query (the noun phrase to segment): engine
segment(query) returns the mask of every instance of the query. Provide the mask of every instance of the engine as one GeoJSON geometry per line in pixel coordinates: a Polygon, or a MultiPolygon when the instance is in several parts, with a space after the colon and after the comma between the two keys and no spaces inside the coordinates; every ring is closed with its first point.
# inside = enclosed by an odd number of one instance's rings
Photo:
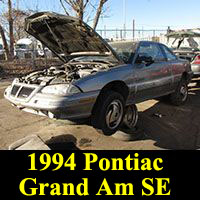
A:
{"type": "Polygon", "coordinates": [[[101,63],[81,62],[74,62],[72,63],[67,63],[61,66],[53,66],[48,69],[31,73],[28,75],[19,79],[19,82],[21,82],[29,84],[35,84],[40,85],[40,84],[44,85],[51,84],[70,83],[73,81],[80,79],[84,77],[98,72],[109,68],[108,64],[101,63]]]}

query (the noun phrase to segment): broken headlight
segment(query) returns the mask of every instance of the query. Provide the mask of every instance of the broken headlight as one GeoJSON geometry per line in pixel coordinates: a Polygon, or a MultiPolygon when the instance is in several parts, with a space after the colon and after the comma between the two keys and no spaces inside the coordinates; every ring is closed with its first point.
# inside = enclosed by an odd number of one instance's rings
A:
{"type": "Polygon", "coordinates": [[[47,94],[62,95],[73,94],[81,92],[80,89],[73,85],[67,85],[62,84],[58,85],[54,85],[46,86],[41,90],[41,93],[47,94]]]}

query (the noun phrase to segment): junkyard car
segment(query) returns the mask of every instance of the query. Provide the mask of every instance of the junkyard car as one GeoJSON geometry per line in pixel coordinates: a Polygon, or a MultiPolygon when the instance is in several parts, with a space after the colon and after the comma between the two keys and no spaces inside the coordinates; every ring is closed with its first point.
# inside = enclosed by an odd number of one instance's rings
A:
{"type": "Polygon", "coordinates": [[[191,68],[193,72],[194,76],[200,76],[200,54],[199,54],[195,55],[195,56],[192,62],[191,63],[191,68]]]}
{"type": "MultiPolygon", "coordinates": [[[[188,94],[188,90],[187,85],[191,78],[192,74],[190,65],[188,61],[180,60],[165,46],[159,43],[142,41],[126,45],[115,43],[109,45],[93,30],[86,24],[73,17],[60,15],[53,13],[43,12],[45,13],[37,13],[27,18],[25,22],[25,30],[39,40],[60,58],[65,63],[61,66],[53,66],[46,70],[34,72],[22,78],[17,78],[13,81],[12,85],[7,88],[4,95],[11,103],[21,109],[39,114],[46,115],[50,117],[61,118],[65,117],[69,119],[91,117],[92,124],[104,133],[108,135],[112,134],[117,131],[121,124],[126,111],[129,105],[133,105],[140,102],[157,97],[168,95],[174,105],[181,105],[186,101],[188,94]]],[[[131,121],[132,117],[130,113],[126,118],[131,121]]]]}
{"type": "Polygon", "coordinates": [[[172,43],[175,43],[175,41],[178,41],[178,45],[177,47],[173,49],[173,51],[179,58],[189,60],[191,63],[191,68],[194,74],[194,76],[199,76],[200,74],[200,52],[198,43],[193,39],[196,38],[200,38],[200,30],[198,29],[185,29],[187,30],[173,31],[169,32],[166,36],[169,38],[174,38],[174,42],[172,43]],[[183,47],[180,45],[182,45],[184,41],[187,41],[190,47],[183,47]]]}
{"type": "Polygon", "coordinates": [[[173,51],[175,54],[176,55],[180,58],[182,59],[186,59],[191,62],[198,53],[199,55],[199,49],[195,49],[188,47],[181,47],[178,49],[174,49],[173,51]]]}

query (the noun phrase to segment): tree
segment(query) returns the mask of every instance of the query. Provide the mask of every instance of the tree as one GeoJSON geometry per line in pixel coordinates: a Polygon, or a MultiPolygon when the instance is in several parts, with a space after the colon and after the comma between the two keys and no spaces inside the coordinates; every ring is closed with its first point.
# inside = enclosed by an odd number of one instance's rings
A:
{"type": "MultiPolygon", "coordinates": [[[[1,23],[0,24],[0,35],[2,40],[6,55],[6,59],[7,61],[10,57],[8,45],[5,34],[5,31],[1,23]]],[[[3,3],[3,0],[0,0],[1,3],[3,3]]]]}
{"type": "MultiPolygon", "coordinates": [[[[13,8],[12,10],[13,26],[14,41],[16,41],[22,38],[27,36],[27,34],[24,30],[24,22],[25,18],[29,16],[32,12],[30,11],[25,11],[18,9],[13,8]]],[[[4,23],[2,24],[7,24],[9,20],[9,14],[10,13],[6,12],[1,15],[1,21],[4,23]]],[[[9,30],[6,30],[10,28],[6,26],[5,25],[5,30],[8,34],[9,36],[9,30]]]]}
{"type": "MultiPolygon", "coordinates": [[[[98,22],[103,10],[104,4],[109,0],[101,0],[95,1],[98,3],[94,3],[94,1],[90,0],[60,0],[60,2],[62,6],[65,11],[66,14],[69,15],[67,9],[65,5],[66,5],[75,12],[76,16],[77,17],[81,20],[85,19],[84,18],[85,13],[86,15],[86,10],[90,8],[87,8],[90,6],[92,10],[94,10],[93,26],[91,27],[94,29],[96,29],[98,22]]],[[[90,13],[89,15],[91,15],[93,13],[90,9],[90,13]]],[[[90,17],[92,16],[88,16],[90,17]]]]}
{"type": "Polygon", "coordinates": [[[8,0],[8,14],[9,30],[10,46],[10,58],[13,59],[14,57],[14,38],[13,25],[13,21],[12,8],[12,4],[11,0],[8,0]]]}
{"type": "Polygon", "coordinates": [[[6,56],[6,60],[9,60],[10,56],[8,45],[5,35],[5,33],[3,28],[0,23],[0,33],[2,40],[5,51],[6,56]]]}
{"type": "Polygon", "coordinates": [[[0,35],[2,39],[4,48],[5,50],[6,58],[7,60],[11,59],[10,60],[14,58],[14,42],[26,36],[27,35],[24,30],[24,20],[31,12],[13,8],[11,0],[0,0],[0,2],[6,4],[7,10],[2,13],[0,17],[0,35]],[[9,46],[11,47],[9,49],[8,45],[7,40],[6,41],[6,36],[8,36],[10,42],[9,46]]]}
{"type": "Polygon", "coordinates": [[[6,2],[7,4],[8,10],[8,22],[9,32],[8,30],[10,41],[10,49],[8,49],[8,46],[6,38],[5,29],[3,25],[2,24],[1,22],[0,26],[0,32],[2,39],[4,47],[6,54],[6,59],[13,59],[14,57],[14,42],[13,25],[12,8],[12,4],[11,0],[7,0],[7,3],[6,1],[6,0],[1,0],[1,3],[5,3],[6,2]]]}
{"type": "Polygon", "coordinates": [[[93,23],[93,29],[96,29],[99,19],[100,15],[101,15],[104,4],[109,0],[100,0],[97,10],[93,23]]]}

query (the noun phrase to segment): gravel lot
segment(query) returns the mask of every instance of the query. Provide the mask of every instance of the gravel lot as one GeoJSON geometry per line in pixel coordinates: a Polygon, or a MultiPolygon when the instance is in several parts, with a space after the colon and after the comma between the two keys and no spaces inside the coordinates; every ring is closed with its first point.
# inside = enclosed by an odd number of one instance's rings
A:
{"type": "Polygon", "coordinates": [[[91,126],[89,122],[84,124],[69,125],[69,122],[64,120],[54,120],[21,111],[14,107],[7,101],[3,97],[4,89],[12,82],[9,80],[0,80],[0,149],[7,149],[10,144],[28,135],[37,134],[53,149],[82,149],[87,150],[102,149],[100,150],[108,149],[145,150],[168,149],[196,149],[200,147],[200,86],[200,79],[195,79],[190,85],[189,99],[186,105],[179,107],[172,106],[166,102],[155,100],[146,101],[137,105],[139,110],[139,119],[136,131],[130,135],[124,133],[120,131],[112,136],[107,136],[101,135],[91,126]],[[154,115],[155,113],[162,114],[161,118],[154,115]]]}

